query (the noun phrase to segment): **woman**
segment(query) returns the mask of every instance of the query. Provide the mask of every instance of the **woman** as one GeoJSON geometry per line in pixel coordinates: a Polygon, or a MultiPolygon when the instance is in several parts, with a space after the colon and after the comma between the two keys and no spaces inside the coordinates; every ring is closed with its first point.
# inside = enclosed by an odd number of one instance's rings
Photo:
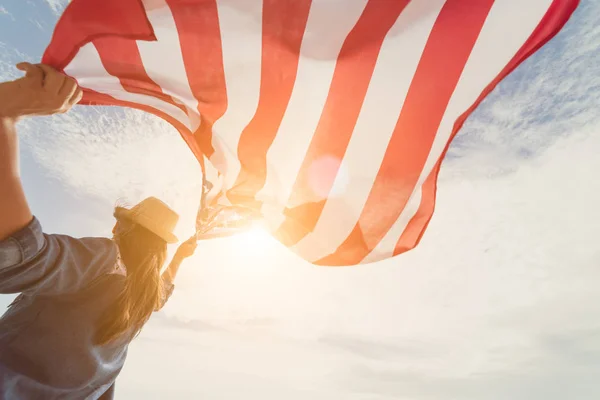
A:
{"type": "Polygon", "coordinates": [[[99,238],[76,239],[64,235],[45,235],[38,220],[31,213],[20,181],[18,163],[18,141],[15,124],[20,117],[65,112],[81,99],[81,92],[75,81],[47,66],[23,63],[17,67],[26,72],[26,76],[15,81],[0,83],[0,293],[21,293],[0,320],[0,399],[111,399],[114,394],[114,382],[124,363],[129,343],[138,334],[153,312],[161,308],[173,290],[173,281],[182,261],[193,254],[196,246],[195,236],[180,246],[172,262],[161,276],[161,270],[167,254],[167,243],[176,243],[177,239],[172,232],[178,220],[177,214],[156,198],[149,198],[131,209],[117,208],[114,215],[116,219],[113,239],[99,238]]]}

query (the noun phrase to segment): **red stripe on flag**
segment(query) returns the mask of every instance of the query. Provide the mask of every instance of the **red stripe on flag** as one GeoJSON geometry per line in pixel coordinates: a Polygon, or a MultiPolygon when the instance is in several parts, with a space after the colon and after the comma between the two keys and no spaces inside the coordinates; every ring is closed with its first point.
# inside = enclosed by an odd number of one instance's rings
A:
{"type": "Polygon", "coordinates": [[[334,253],[318,261],[317,264],[332,265],[351,265],[359,263],[382,239],[404,209],[421,173],[444,113],[470,54],[493,4],[493,0],[448,0],[443,7],[434,25],[424,51],[378,174],[358,222],[352,232],[334,253]]]}
{"type": "Polygon", "coordinates": [[[342,160],[356,124],[385,37],[409,2],[408,0],[398,0],[383,7],[379,0],[369,0],[360,18],[345,40],[340,52],[326,103],[318,125],[294,185],[288,204],[292,206],[300,204],[304,205],[294,208],[289,208],[285,211],[287,219],[276,234],[286,246],[292,246],[313,230],[323,210],[325,202],[321,200],[330,193],[338,170],[327,171],[327,177],[323,177],[319,183],[320,193],[313,193],[310,172],[314,163],[328,156],[335,160],[342,160]],[[330,137],[334,126],[335,138],[330,137]]]}
{"type": "Polygon", "coordinates": [[[438,174],[440,170],[441,162],[444,158],[453,139],[461,128],[468,117],[479,105],[488,94],[507,76],[531,55],[555,36],[563,27],[577,7],[579,0],[555,0],[552,4],[532,34],[507,65],[501,72],[484,90],[473,105],[457,119],[450,139],[439,161],[423,186],[421,203],[417,212],[397,242],[393,255],[397,255],[412,249],[418,244],[433,214],[435,206],[438,174]]]}
{"type": "Polygon", "coordinates": [[[175,101],[171,96],[164,94],[162,88],[151,79],[148,75],[142,61],[137,44],[133,40],[114,37],[108,38],[100,38],[93,41],[104,67],[109,74],[118,78],[121,84],[126,91],[155,97],[168,103],[180,109],[187,115],[187,110],[185,106],[175,101]]]}
{"type": "Polygon", "coordinates": [[[188,133],[189,129],[178,120],[163,112],[152,107],[143,104],[120,100],[113,97],[107,94],[98,92],[91,89],[84,88],[85,100],[84,105],[114,106],[118,106],[136,109],[155,115],[171,124],[179,132],[190,148],[195,156],[200,160],[203,154],[197,144],[188,133]]]}
{"type": "Polygon", "coordinates": [[[437,178],[442,158],[438,162],[428,177],[423,184],[422,189],[422,195],[421,202],[417,211],[405,228],[400,237],[394,249],[394,255],[407,251],[415,247],[419,242],[426,228],[430,221],[434,211],[436,194],[437,178]]]}
{"type": "Polygon", "coordinates": [[[214,122],[220,118],[225,112],[227,107],[227,99],[220,27],[216,0],[208,0],[200,2],[191,2],[187,0],[167,0],[177,28],[184,62],[190,87],[198,102],[198,111],[201,116],[201,122],[198,131],[194,133],[196,139],[208,158],[215,152],[212,145],[212,129],[214,122]]]}
{"type": "Polygon", "coordinates": [[[292,1],[264,0],[262,18],[262,57],[260,95],[256,113],[241,135],[238,147],[238,156],[241,166],[241,170],[232,189],[226,195],[233,204],[243,203],[249,206],[257,206],[254,196],[264,185],[266,178],[266,158],[268,150],[275,138],[291,97],[297,73],[300,49],[308,18],[311,0],[296,0],[292,1]]]}
{"type": "Polygon", "coordinates": [[[110,36],[117,36],[125,38],[150,41],[155,39],[152,27],[147,18],[142,2],[138,0],[74,0],[68,5],[57,24],[52,39],[43,56],[42,62],[61,70],[73,59],[80,47],[96,38],[110,36]]]}

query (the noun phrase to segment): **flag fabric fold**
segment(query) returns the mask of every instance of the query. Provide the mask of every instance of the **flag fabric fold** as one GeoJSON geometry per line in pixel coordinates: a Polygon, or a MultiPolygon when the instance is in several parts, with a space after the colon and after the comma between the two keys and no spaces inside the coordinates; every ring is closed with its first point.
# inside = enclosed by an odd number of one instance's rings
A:
{"type": "Polygon", "coordinates": [[[437,176],[446,150],[468,116],[500,81],[559,32],[578,5],[578,0],[272,0],[72,0],[60,19],[42,60],[75,78],[84,90],[83,104],[114,105],[141,109],[165,119],[175,127],[205,168],[209,182],[199,217],[200,226],[210,220],[217,230],[240,225],[235,217],[218,219],[219,210],[238,210],[230,214],[243,218],[260,217],[275,237],[307,261],[323,266],[352,265],[387,259],[417,246],[434,212],[437,176]]]}

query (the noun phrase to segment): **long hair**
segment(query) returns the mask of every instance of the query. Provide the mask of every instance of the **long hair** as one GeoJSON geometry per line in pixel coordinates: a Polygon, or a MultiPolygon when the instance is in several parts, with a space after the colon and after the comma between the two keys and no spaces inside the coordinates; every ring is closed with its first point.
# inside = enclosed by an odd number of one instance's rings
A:
{"type": "Polygon", "coordinates": [[[106,344],[126,334],[131,341],[138,334],[153,312],[160,305],[164,292],[161,276],[161,269],[167,257],[167,243],[161,238],[139,225],[128,221],[118,221],[118,224],[124,225],[124,229],[119,229],[114,238],[119,248],[120,256],[126,268],[127,272],[124,288],[113,303],[102,316],[95,338],[96,344],[106,344]]]}

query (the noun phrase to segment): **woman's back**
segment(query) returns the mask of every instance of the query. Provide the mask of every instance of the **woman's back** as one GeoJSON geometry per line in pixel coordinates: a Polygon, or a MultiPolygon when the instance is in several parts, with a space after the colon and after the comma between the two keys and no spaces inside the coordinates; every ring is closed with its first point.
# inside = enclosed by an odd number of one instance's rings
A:
{"type": "Polygon", "coordinates": [[[3,390],[5,395],[13,392],[13,398],[30,398],[38,392],[41,399],[71,399],[96,398],[93,392],[104,393],[107,389],[106,382],[114,382],[125,361],[128,341],[125,337],[110,344],[99,346],[94,345],[95,330],[102,315],[119,293],[122,288],[124,280],[123,276],[111,274],[100,277],[87,288],[78,293],[62,296],[34,296],[20,295],[0,321],[0,365],[8,370],[2,372],[4,384],[14,385],[11,391],[8,387],[3,390]],[[7,382],[5,378],[12,375],[12,379],[7,382]]]}
{"type": "MultiPolygon", "coordinates": [[[[95,336],[101,317],[122,291],[124,286],[126,270],[118,260],[116,245],[108,239],[96,238],[77,239],[58,235],[42,235],[39,223],[34,220],[27,229],[14,236],[14,242],[22,249],[22,262],[0,270],[0,275],[4,275],[4,282],[16,287],[27,287],[23,294],[19,295],[0,320],[0,390],[7,399],[95,399],[110,387],[123,366],[130,337],[126,336],[103,346],[95,346],[95,336]]],[[[5,244],[2,248],[5,262],[11,249],[5,244]]]]}

